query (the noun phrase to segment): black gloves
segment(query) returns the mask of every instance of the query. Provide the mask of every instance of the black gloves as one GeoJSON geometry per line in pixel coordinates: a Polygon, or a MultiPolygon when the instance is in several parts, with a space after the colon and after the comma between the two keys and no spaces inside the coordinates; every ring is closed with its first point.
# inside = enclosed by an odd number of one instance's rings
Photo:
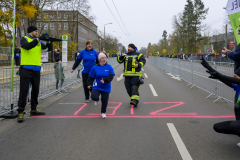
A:
{"type": "Polygon", "coordinates": [[[43,34],[39,37],[40,40],[44,40],[49,41],[49,37],[47,33],[43,34]]]}
{"type": "Polygon", "coordinates": [[[205,61],[206,60],[202,57],[203,58],[199,58],[202,60],[201,64],[207,69],[211,72],[218,72],[212,68],[209,64],[209,63],[205,61]]]}
{"type": "Polygon", "coordinates": [[[207,63],[203,57],[201,57],[200,60],[202,60],[201,64],[206,68],[208,69],[210,67],[208,63],[208,61],[207,63]]]}
{"type": "Polygon", "coordinates": [[[207,70],[206,72],[210,74],[209,78],[214,79],[220,79],[218,78],[222,75],[220,73],[216,72],[212,72],[207,70]]]}

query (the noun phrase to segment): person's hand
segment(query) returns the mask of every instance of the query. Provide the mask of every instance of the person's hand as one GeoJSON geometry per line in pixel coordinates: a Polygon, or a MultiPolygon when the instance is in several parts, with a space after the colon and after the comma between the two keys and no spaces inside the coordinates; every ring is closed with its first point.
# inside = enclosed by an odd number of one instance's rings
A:
{"type": "Polygon", "coordinates": [[[211,72],[207,70],[206,72],[210,74],[209,78],[214,79],[218,79],[219,75],[219,73],[217,72],[211,72]]]}
{"type": "Polygon", "coordinates": [[[231,50],[228,50],[228,49],[224,47],[224,50],[222,50],[222,53],[227,56],[227,52],[231,50]]]}
{"type": "Polygon", "coordinates": [[[90,86],[86,87],[90,90],[92,87],[93,86],[90,86]]]}
{"type": "Polygon", "coordinates": [[[124,54],[122,56],[124,57],[128,54],[124,54]]]}
{"type": "Polygon", "coordinates": [[[234,77],[240,79],[240,77],[238,75],[234,74],[234,77]]]}
{"type": "Polygon", "coordinates": [[[103,79],[102,78],[101,82],[103,85],[105,83],[103,79]]]}
{"type": "Polygon", "coordinates": [[[138,68],[138,64],[135,64],[134,67],[137,68],[138,68]]]}
{"type": "Polygon", "coordinates": [[[73,70],[69,71],[72,73],[75,71],[73,70]]]}

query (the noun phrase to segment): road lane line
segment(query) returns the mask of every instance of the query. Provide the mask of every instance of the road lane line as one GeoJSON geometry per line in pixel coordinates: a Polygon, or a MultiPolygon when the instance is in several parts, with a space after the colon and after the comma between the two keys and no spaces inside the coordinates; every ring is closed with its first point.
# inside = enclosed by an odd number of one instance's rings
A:
{"type": "Polygon", "coordinates": [[[175,142],[178,149],[180,153],[183,160],[192,160],[192,158],[187,149],[181,138],[176,129],[173,123],[167,123],[167,125],[175,142]]]}
{"type": "Polygon", "coordinates": [[[145,72],[144,74],[147,79],[148,77],[146,73],[145,72]]]}
{"type": "Polygon", "coordinates": [[[143,71],[144,71],[143,67],[142,70],[143,71]]]}
{"type": "Polygon", "coordinates": [[[149,84],[151,90],[154,96],[158,96],[158,95],[155,90],[152,84],[149,84]]]}

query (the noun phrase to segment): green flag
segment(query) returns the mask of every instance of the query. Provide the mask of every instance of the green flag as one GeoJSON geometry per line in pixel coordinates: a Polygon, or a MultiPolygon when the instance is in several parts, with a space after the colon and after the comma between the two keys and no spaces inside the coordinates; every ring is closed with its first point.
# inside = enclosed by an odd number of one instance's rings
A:
{"type": "Polygon", "coordinates": [[[229,0],[227,4],[226,10],[227,10],[230,20],[234,33],[237,43],[238,45],[240,42],[240,35],[238,35],[238,31],[240,24],[240,4],[239,0],[229,0]]]}

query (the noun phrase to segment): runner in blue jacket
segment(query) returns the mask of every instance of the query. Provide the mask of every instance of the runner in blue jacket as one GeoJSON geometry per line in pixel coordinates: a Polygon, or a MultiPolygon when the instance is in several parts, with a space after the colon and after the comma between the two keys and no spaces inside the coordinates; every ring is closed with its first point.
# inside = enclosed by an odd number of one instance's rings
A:
{"type": "Polygon", "coordinates": [[[106,110],[108,103],[109,95],[111,91],[111,82],[113,79],[115,75],[114,71],[111,65],[107,64],[106,56],[104,53],[100,53],[98,58],[99,60],[99,64],[93,67],[89,75],[88,80],[88,89],[93,89],[92,92],[91,96],[92,100],[93,100],[97,102],[99,101],[99,96],[101,95],[102,106],[101,107],[101,112],[102,118],[106,118],[106,110]]]}
{"type": "Polygon", "coordinates": [[[98,64],[98,55],[97,51],[93,49],[92,41],[88,40],[86,44],[86,49],[81,51],[82,52],[78,55],[76,60],[72,68],[71,73],[76,69],[83,59],[82,76],[83,86],[85,94],[85,102],[88,103],[89,101],[89,97],[91,90],[92,89],[88,89],[87,84],[87,80],[90,72],[93,67],[97,64],[98,64]]]}

